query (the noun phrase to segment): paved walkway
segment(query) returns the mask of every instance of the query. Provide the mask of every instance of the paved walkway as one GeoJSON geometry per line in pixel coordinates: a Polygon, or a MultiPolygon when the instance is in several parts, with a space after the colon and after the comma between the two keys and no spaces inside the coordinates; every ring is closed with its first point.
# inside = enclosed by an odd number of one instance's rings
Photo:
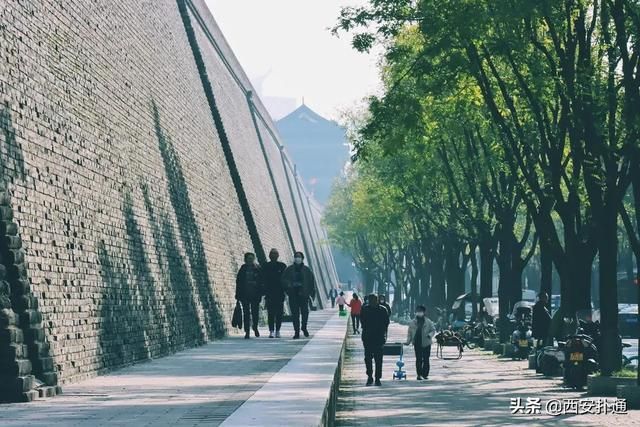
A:
{"type": "Polygon", "coordinates": [[[338,383],[336,377],[339,367],[339,362],[344,345],[347,319],[336,314],[315,335],[311,341],[259,390],[229,417],[223,422],[222,427],[277,426],[314,427],[325,425],[325,421],[331,418],[331,409],[335,410],[335,406],[330,404],[332,395],[337,391],[338,383]]]}
{"type": "MultiPolygon", "coordinates": [[[[110,374],[63,387],[64,394],[56,398],[28,403],[0,405],[0,426],[80,426],[84,427],[115,426],[212,426],[219,425],[266,383],[302,349],[309,339],[292,340],[293,332],[291,323],[284,323],[282,331],[284,339],[272,339],[263,337],[246,340],[238,335],[170,356],[123,369],[110,374]]],[[[336,311],[311,312],[309,327],[310,334],[318,331],[336,311]]]]}
{"type": "MultiPolygon", "coordinates": [[[[349,336],[347,357],[341,383],[336,424],[344,426],[413,426],[426,425],[449,426],[494,426],[517,425],[538,426],[556,425],[589,426],[640,426],[640,411],[630,411],[625,415],[574,415],[553,417],[549,415],[511,415],[510,398],[521,397],[524,404],[527,397],[541,398],[543,413],[545,402],[551,399],[570,399],[583,398],[585,394],[562,388],[558,379],[545,379],[526,369],[527,362],[502,359],[483,351],[475,350],[465,350],[462,360],[443,361],[435,358],[435,346],[432,352],[430,380],[418,382],[415,376],[415,361],[412,348],[405,347],[405,361],[409,380],[401,382],[390,380],[397,357],[386,356],[382,387],[364,387],[365,380],[362,344],[358,337],[349,336]]],[[[400,342],[406,338],[406,327],[394,323],[390,327],[390,342],[400,342]]]]}

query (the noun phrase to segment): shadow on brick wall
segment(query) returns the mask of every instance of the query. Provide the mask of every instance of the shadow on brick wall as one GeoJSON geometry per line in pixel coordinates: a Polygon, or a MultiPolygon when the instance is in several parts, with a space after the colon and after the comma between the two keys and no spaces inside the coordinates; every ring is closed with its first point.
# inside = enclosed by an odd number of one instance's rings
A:
{"type": "Polygon", "coordinates": [[[225,331],[222,313],[213,293],[213,284],[210,278],[204,245],[192,206],[187,185],[179,159],[170,137],[165,134],[161,127],[159,111],[154,101],[152,107],[155,131],[164,165],[171,204],[175,214],[181,241],[187,257],[192,280],[195,282],[195,289],[203,312],[205,328],[208,333],[217,337],[223,335],[225,331]]]}
{"type": "Polygon", "coordinates": [[[151,263],[148,251],[151,247],[146,243],[133,208],[133,201],[130,192],[124,192],[122,210],[126,233],[126,250],[118,257],[118,247],[108,250],[103,240],[98,245],[98,257],[101,268],[100,272],[105,286],[102,296],[100,340],[102,370],[131,364],[135,362],[166,355],[204,342],[204,338],[197,319],[192,282],[179,250],[176,233],[165,213],[161,211],[161,221],[156,215],[146,184],[142,184],[141,188],[145,207],[154,240],[152,246],[158,261],[160,281],[167,286],[160,286],[151,270],[151,263]]]}
{"type": "Polygon", "coordinates": [[[26,172],[23,152],[20,145],[16,141],[11,114],[8,108],[0,105],[0,126],[4,139],[2,146],[2,178],[5,182],[14,180],[13,178],[25,179],[26,172]]]}
{"type": "Polygon", "coordinates": [[[134,210],[131,191],[127,189],[123,195],[122,211],[126,233],[126,248],[123,253],[119,247],[108,248],[103,239],[98,244],[98,258],[104,286],[100,314],[102,321],[99,337],[103,370],[157,357],[205,342],[209,338],[223,335],[225,331],[222,313],[213,295],[213,284],[210,280],[204,246],[192,206],[187,185],[179,159],[171,140],[160,127],[160,117],[157,107],[153,104],[154,127],[166,175],[168,193],[177,224],[177,231],[172,222],[173,216],[153,201],[147,183],[140,184],[145,209],[153,240],[152,246],[147,244],[134,210]],[[150,250],[155,252],[161,286],[151,269],[150,250]]]}
{"type": "Polygon", "coordinates": [[[159,215],[156,215],[156,210],[153,205],[147,184],[143,183],[141,187],[144,204],[150,224],[155,243],[154,246],[159,265],[160,272],[167,286],[168,293],[164,294],[167,319],[170,325],[173,338],[173,346],[176,350],[204,342],[205,336],[197,320],[197,311],[194,299],[194,286],[179,247],[175,230],[169,219],[168,215],[163,209],[159,209],[159,215]]]}
{"type": "Polygon", "coordinates": [[[145,338],[146,334],[144,320],[140,318],[142,307],[134,303],[135,290],[129,281],[126,272],[119,267],[123,261],[109,255],[104,241],[100,241],[97,248],[101,274],[104,285],[104,290],[101,296],[101,307],[100,314],[101,322],[99,338],[102,368],[108,368],[130,364],[149,357],[149,352],[145,338]]]}
{"type": "Polygon", "coordinates": [[[12,195],[6,186],[16,180],[25,182],[26,172],[23,151],[16,137],[10,110],[7,105],[0,107],[0,280],[0,308],[6,309],[0,312],[0,360],[0,377],[3,378],[0,385],[0,401],[29,401],[38,396],[52,396],[59,392],[55,362],[50,353],[50,348],[43,326],[43,317],[39,310],[38,299],[31,290],[31,280],[29,276],[29,265],[25,260],[25,250],[22,243],[18,221],[14,222],[14,207],[12,201],[12,195]],[[34,375],[45,385],[34,391],[34,375]]]}
{"type": "Polygon", "coordinates": [[[133,275],[133,284],[135,288],[135,304],[131,305],[132,313],[143,326],[148,356],[152,358],[165,354],[170,346],[168,333],[164,329],[166,325],[163,318],[164,307],[158,303],[158,287],[149,265],[146,243],[133,209],[133,200],[130,192],[125,192],[122,207],[125,222],[127,245],[127,259],[132,268],[129,272],[129,276],[133,275]]]}

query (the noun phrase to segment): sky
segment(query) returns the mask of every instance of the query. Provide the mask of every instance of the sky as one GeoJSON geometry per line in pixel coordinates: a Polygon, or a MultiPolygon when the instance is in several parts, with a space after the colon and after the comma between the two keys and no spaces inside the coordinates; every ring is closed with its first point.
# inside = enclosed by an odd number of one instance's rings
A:
{"type": "Polygon", "coordinates": [[[277,120],[300,105],[303,97],[306,105],[325,117],[338,120],[341,112],[353,108],[365,97],[377,92],[380,86],[376,55],[359,53],[350,46],[350,35],[333,36],[328,29],[335,24],[341,7],[366,3],[366,0],[205,0],[208,6],[243,68],[251,80],[272,115],[277,120]]]}

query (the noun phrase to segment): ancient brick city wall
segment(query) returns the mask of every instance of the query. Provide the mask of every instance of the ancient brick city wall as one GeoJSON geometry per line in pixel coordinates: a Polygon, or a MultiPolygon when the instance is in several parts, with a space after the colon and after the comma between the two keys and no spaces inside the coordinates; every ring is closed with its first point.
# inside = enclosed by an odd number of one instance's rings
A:
{"type": "Polygon", "coordinates": [[[29,391],[29,376],[47,369],[56,373],[47,383],[76,381],[142,359],[160,356],[222,336],[230,329],[236,272],[245,251],[263,252],[277,246],[286,262],[291,261],[293,249],[304,250],[324,292],[336,279],[333,271],[322,271],[321,249],[312,247],[319,219],[305,222],[302,211],[310,208],[287,160],[283,161],[274,127],[259,99],[246,96],[253,89],[202,1],[164,0],[151,1],[9,0],[0,2],[0,179],[1,251],[0,280],[0,361],[0,381],[18,378],[4,394],[29,391]],[[194,48],[201,52],[206,80],[194,57],[194,48]],[[221,123],[213,120],[211,92],[221,123]]]}

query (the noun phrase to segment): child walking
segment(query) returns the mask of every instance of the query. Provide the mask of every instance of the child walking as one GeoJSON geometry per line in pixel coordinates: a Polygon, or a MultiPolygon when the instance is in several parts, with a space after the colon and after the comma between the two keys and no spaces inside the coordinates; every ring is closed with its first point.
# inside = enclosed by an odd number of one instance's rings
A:
{"type": "Polygon", "coordinates": [[[336,299],[336,305],[337,303],[339,307],[339,311],[342,312],[344,311],[344,307],[346,303],[346,300],[344,296],[344,292],[340,292],[339,296],[336,299]]]}

